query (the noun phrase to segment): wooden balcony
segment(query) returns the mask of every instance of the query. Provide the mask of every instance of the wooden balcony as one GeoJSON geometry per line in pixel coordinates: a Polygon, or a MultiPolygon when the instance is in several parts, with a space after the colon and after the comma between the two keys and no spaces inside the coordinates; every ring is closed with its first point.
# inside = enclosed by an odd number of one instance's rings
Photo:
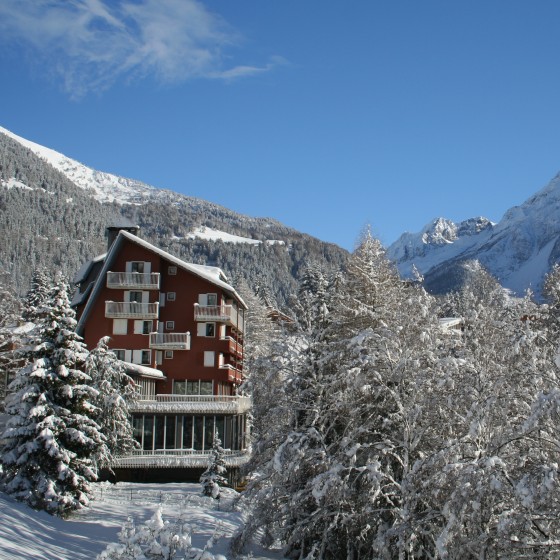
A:
{"type": "Polygon", "coordinates": [[[106,301],[105,304],[105,317],[110,318],[121,318],[144,319],[157,319],[158,315],[159,303],[118,302],[106,301]]]}
{"type": "Polygon", "coordinates": [[[166,350],[190,350],[191,336],[189,332],[184,333],[150,333],[149,346],[151,349],[166,350]]]}
{"type": "Polygon", "coordinates": [[[160,274],[158,273],[117,272],[108,272],[106,282],[107,288],[118,289],[126,289],[159,290],[160,282],[160,274]]]}
{"type": "Polygon", "coordinates": [[[243,346],[236,341],[231,337],[227,336],[219,339],[227,343],[227,351],[231,354],[235,355],[238,359],[243,357],[243,346]]]}
{"type": "Polygon", "coordinates": [[[225,323],[242,332],[244,331],[244,317],[234,306],[230,305],[204,306],[195,303],[194,319],[197,321],[220,322],[225,323]]]}
{"type": "Polygon", "coordinates": [[[237,368],[233,365],[228,363],[222,363],[217,367],[222,370],[228,370],[228,381],[232,382],[236,384],[240,384],[243,379],[243,375],[241,370],[237,368]]]}

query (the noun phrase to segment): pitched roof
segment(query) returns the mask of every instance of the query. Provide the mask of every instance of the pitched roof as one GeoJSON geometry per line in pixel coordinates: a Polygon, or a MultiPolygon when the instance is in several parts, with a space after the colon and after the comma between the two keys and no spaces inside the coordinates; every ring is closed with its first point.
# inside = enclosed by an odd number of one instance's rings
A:
{"type": "MultiPolygon", "coordinates": [[[[104,278],[110,267],[122,244],[127,240],[147,249],[180,268],[204,279],[218,287],[235,298],[240,305],[247,310],[247,306],[241,297],[231,285],[226,282],[227,278],[221,269],[216,267],[188,263],[176,257],[140,238],[122,229],[116,239],[105,256],[103,267],[100,272],[95,281],[93,289],[78,323],[76,328],[77,332],[81,332],[87,317],[90,311],[97,294],[103,285],[104,278]]],[[[101,257],[96,257],[90,264],[98,261],[101,257]]]]}

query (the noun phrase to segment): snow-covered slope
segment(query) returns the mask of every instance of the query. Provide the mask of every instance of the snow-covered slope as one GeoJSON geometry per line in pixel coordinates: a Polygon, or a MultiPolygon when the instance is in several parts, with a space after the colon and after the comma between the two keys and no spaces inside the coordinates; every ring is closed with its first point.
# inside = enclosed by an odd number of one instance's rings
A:
{"type": "MultiPolygon", "coordinates": [[[[148,201],[156,201],[171,205],[186,205],[193,209],[221,209],[218,205],[169,190],[155,187],[134,179],[126,178],[95,170],[56,151],[28,140],[0,126],[0,132],[11,138],[31,151],[63,174],[77,186],[83,189],[100,202],[105,203],[116,202],[120,204],[142,204],[148,201]]],[[[224,232],[201,228],[193,230],[189,238],[196,238],[210,240],[219,240],[232,243],[249,243],[258,244],[262,241],[246,238],[224,232]]],[[[5,188],[29,188],[14,179],[1,183],[5,188]]],[[[258,221],[267,224],[282,225],[275,220],[264,218],[253,219],[239,215],[244,220],[258,221]]],[[[267,244],[284,243],[274,240],[266,240],[267,244]]],[[[223,209],[227,212],[233,214],[233,212],[223,209]]]]}
{"type": "Polygon", "coordinates": [[[414,266],[425,276],[427,285],[438,293],[454,287],[460,280],[459,266],[464,260],[477,259],[506,287],[519,294],[530,288],[539,295],[544,275],[560,257],[560,175],[557,175],[548,185],[521,205],[509,209],[498,224],[493,224],[484,218],[474,218],[457,224],[441,218],[435,220],[417,234],[405,233],[388,249],[388,256],[396,262],[402,275],[410,278],[414,266]]]}
{"type": "Polygon", "coordinates": [[[0,126],[0,131],[13,139],[33,152],[65,175],[78,186],[91,192],[94,197],[101,202],[140,203],[143,199],[155,195],[158,189],[135,180],[120,177],[107,173],[96,171],[60,153],[25,139],[0,126]]]}
{"type": "MultiPolygon", "coordinates": [[[[188,239],[202,239],[212,241],[220,241],[224,243],[259,245],[263,241],[236,235],[204,226],[202,226],[192,231],[192,232],[185,237],[188,239]]],[[[278,244],[282,245],[286,243],[281,240],[266,240],[266,244],[278,244]]]]}

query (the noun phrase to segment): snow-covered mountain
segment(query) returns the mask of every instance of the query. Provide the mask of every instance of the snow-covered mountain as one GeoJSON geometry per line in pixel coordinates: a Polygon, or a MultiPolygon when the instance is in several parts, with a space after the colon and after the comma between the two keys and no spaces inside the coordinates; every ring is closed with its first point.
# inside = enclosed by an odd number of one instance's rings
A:
{"type": "Polygon", "coordinates": [[[506,287],[519,295],[529,288],[539,295],[543,277],[560,258],[560,175],[557,175],[549,184],[522,204],[507,211],[501,221],[495,225],[483,217],[473,218],[457,224],[439,217],[417,234],[405,233],[388,249],[388,256],[396,262],[401,274],[406,277],[413,276],[413,266],[425,277],[428,288],[435,292],[444,292],[458,286],[462,280],[461,263],[466,260],[477,259],[506,287]]]}
{"type": "Polygon", "coordinates": [[[263,293],[283,306],[297,289],[298,279],[308,263],[313,262],[326,268],[343,266],[348,256],[346,251],[331,243],[327,243],[286,226],[275,219],[247,216],[211,202],[92,169],[60,153],[30,141],[0,127],[0,239],[0,274],[7,273],[22,294],[26,292],[34,270],[42,266],[73,277],[82,264],[106,250],[105,228],[114,223],[132,222],[140,226],[141,237],[187,262],[217,266],[238,283],[243,280],[250,287],[263,293]]]}
{"type": "Polygon", "coordinates": [[[42,146],[17,135],[0,126],[0,132],[10,137],[33,152],[56,169],[61,172],[77,186],[91,193],[94,198],[101,202],[138,203],[147,198],[156,196],[159,190],[142,182],[117,176],[92,169],[52,149],[42,146]]]}

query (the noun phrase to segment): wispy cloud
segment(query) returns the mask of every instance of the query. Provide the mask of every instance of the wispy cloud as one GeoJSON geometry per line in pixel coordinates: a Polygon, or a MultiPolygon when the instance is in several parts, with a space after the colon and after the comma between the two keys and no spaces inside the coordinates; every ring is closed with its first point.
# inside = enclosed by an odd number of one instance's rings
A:
{"type": "Polygon", "coordinates": [[[79,97],[91,91],[103,91],[120,79],[153,76],[163,83],[181,82],[193,78],[207,78],[233,80],[269,71],[282,61],[277,57],[261,67],[244,65],[226,67],[226,51],[240,43],[240,36],[218,15],[211,12],[198,0],[0,0],[0,42],[14,42],[30,50],[33,58],[40,61],[42,66],[62,81],[62,86],[72,97],[79,97]]]}

